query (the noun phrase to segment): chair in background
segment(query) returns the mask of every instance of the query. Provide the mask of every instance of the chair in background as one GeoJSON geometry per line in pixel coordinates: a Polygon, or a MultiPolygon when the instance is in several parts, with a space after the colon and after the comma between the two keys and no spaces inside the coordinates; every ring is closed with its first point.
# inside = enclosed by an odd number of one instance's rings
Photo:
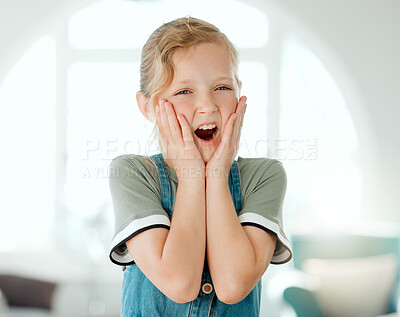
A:
{"type": "Polygon", "coordinates": [[[334,316],[374,316],[396,312],[399,295],[399,265],[400,261],[399,242],[399,237],[366,236],[358,235],[293,235],[291,239],[293,250],[293,262],[294,268],[319,281],[318,287],[314,289],[296,285],[287,287],[283,293],[283,299],[292,306],[298,317],[321,317],[325,315],[334,316]]]}

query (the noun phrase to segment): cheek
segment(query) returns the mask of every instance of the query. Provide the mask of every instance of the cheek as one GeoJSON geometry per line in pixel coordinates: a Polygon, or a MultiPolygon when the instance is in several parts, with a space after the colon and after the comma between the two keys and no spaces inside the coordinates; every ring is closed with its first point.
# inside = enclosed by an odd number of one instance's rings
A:
{"type": "Polygon", "coordinates": [[[191,106],[190,100],[182,100],[183,98],[177,99],[179,98],[169,98],[168,101],[170,103],[173,105],[176,115],[181,114],[183,114],[190,123],[189,118],[190,120],[189,116],[191,116],[190,112],[191,106]]]}
{"type": "Polygon", "coordinates": [[[229,114],[235,112],[237,104],[238,104],[238,98],[236,98],[235,93],[234,95],[233,93],[226,96],[220,96],[218,102],[223,108],[224,110],[224,112],[228,112],[229,114]]]}
{"type": "Polygon", "coordinates": [[[225,125],[231,115],[236,111],[236,109],[238,101],[234,95],[233,95],[228,98],[225,98],[225,99],[223,103],[223,107],[220,108],[221,114],[222,117],[225,125]]]}
{"type": "Polygon", "coordinates": [[[238,94],[235,89],[234,89],[230,91],[224,90],[226,91],[220,91],[215,94],[216,98],[221,102],[234,102],[238,100],[238,94]]]}

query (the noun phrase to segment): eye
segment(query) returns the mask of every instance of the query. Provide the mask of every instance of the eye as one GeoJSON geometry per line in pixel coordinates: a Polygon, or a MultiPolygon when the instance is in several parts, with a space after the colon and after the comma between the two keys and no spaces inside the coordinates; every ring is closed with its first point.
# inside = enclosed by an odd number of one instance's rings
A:
{"type": "Polygon", "coordinates": [[[217,90],[230,90],[232,89],[226,86],[220,86],[222,87],[217,87],[217,90]]]}
{"type": "Polygon", "coordinates": [[[190,91],[188,90],[181,90],[183,91],[179,91],[179,92],[175,94],[178,95],[182,95],[190,93],[190,91]]]}

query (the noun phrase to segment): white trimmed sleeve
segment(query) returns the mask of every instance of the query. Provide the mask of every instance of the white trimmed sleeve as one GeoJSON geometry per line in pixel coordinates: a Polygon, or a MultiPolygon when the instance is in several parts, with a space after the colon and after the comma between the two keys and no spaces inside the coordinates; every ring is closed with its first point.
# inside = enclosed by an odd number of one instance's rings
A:
{"type": "Polygon", "coordinates": [[[115,220],[115,229],[109,256],[111,261],[118,265],[129,265],[135,262],[128,251],[125,243],[134,236],[146,230],[159,227],[170,229],[170,221],[167,214],[163,208],[161,202],[161,195],[156,174],[140,161],[140,157],[129,155],[122,155],[112,160],[110,164],[109,186],[113,205],[115,220]]]}
{"type": "Polygon", "coordinates": [[[239,215],[239,220],[243,226],[248,225],[255,226],[272,234],[277,237],[277,242],[271,262],[273,264],[282,264],[288,262],[292,257],[292,252],[289,240],[285,234],[283,229],[282,216],[282,209],[287,183],[286,174],[282,165],[279,161],[265,160],[266,163],[257,167],[265,171],[261,173],[254,173],[251,175],[255,178],[250,183],[249,188],[245,188],[242,199],[242,209],[239,215]]]}

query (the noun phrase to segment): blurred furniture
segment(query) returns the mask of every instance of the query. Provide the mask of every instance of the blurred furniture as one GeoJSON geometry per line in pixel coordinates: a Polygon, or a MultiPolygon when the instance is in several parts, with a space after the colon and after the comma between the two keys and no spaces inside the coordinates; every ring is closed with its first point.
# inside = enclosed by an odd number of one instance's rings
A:
{"type": "Polygon", "coordinates": [[[105,317],[115,317],[120,315],[120,307],[123,273],[121,269],[110,262],[108,258],[104,257],[103,262],[95,267],[81,256],[62,252],[1,252],[0,257],[0,275],[4,278],[0,286],[0,317],[86,317],[90,316],[105,317]],[[96,285],[91,281],[96,279],[96,285]]]}
{"type": "Polygon", "coordinates": [[[399,237],[393,237],[350,235],[293,235],[291,239],[293,250],[293,264],[295,269],[311,280],[310,287],[303,285],[293,285],[286,288],[283,293],[283,299],[292,306],[298,317],[349,316],[355,317],[360,316],[367,317],[388,314],[396,312],[399,295],[399,237]]]}
{"type": "Polygon", "coordinates": [[[52,311],[53,295],[56,288],[56,284],[52,282],[39,279],[26,277],[10,274],[0,274],[0,288],[2,300],[2,309],[0,309],[0,316],[16,317],[19,316],[47,316],[51,316],[52,311]]]}
{"type": "Polygon", "coordinates": [[[0,274],[0,289],[2,292],[8,305],[18,307],[31,307],[40,308],[49,311],[51,310],[53,293],[56,287],[56,283],[36,279],[12,275],[0,274]]]}

